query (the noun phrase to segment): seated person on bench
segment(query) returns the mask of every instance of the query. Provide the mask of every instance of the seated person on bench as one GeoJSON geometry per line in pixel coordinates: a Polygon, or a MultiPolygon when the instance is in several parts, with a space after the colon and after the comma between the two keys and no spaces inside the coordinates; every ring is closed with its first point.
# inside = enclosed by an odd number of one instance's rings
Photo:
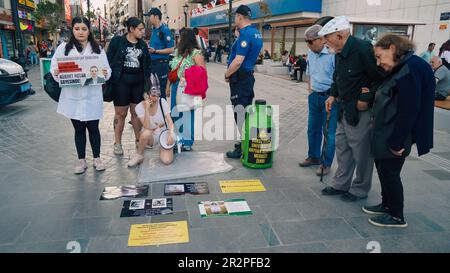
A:
{"type": "Polygon", "coordinates": [[[439,57],[433,57],[430,62],[435,74],[436,82],[436,100],[443,101],[450,95],[450,71],[443,63],[442,59],[439,57]]]}

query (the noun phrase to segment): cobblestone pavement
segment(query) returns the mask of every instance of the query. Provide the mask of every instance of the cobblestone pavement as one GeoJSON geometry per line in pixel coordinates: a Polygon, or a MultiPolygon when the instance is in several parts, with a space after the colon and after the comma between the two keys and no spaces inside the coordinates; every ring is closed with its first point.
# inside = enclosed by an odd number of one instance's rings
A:
{"type": "MultiPolygon", "coordinates": [[[[403,172],[406,218],[410,226],[404,230],[381,229],[369,225],[360,207],[366,203],[374,204],[379,201],[380,187],[376,173],[374,173],[374,186],[367,200],[353,204],[344,203],[338,198],[321,196],[320,191],[324,186],[315,175],[315,169],[299,169],[298,162],[304,158],[307,150],[306,130],[307,112],[306,85],[267,75],[256,74],[256,98],[263,98],[280,109],[280,146],[275,155],[274,167],[267,170],[253,170],[245,168],[236,161],[230,161],[234,168],[231,172],[190,179],[188,181],[207,181],[210,188],[210,195],[174,197],[174,215],[128,219],[118,217],[124,200],[98,201],[103,187],[136,183],[137,170],[126,168],[127,159],[135,152],[132,128],[127,125],[124,134],[125,156],[119,157],[113,156],[113,106],[105,103],[105,115],[101,122],[102,144],[102,156],[107,164],[107,171],[97,174],[92,167],[92,158],[89,144],[87,148],[89,168],[84,175],[73,175],[72,171],[76,156],[73,138],[73,130],[69,121],[56,113],[56,105],[41,89],[38,69],[32,68],[30,76],[37,94],[23,101],[0,109],[0,241],[0,252],[70,252],[66,248],[68,241],[80,242],[82,252],[369,252],[366,245],[374,240],[380,244],[382,252],[450,252],[450,149],[449,134],[435,131],[435,148],[431,154],[419,159],[413,156],[408,159],[403,172]],[[190,243],[148,247],[128,248],[127,243],[131,224],[188,220],[190,243]],[[246,198],[254,215],[235,218],[200,219],[197,202],[203,200],[221,200],[235,197],[246,198]],[[222,194],[217,181],[225,179],[249,179],[260,178],[268,191],[258,193],[222,194]]],[[[228,105],[229,89],[223,80],[224,66],[209,64],[210,87],[206,105],[228,105]]],[[[201,140],[194,145],[194,150],[224,152],[231,148],[235,141],[201,140]]],[[[163,183],[151,184],[149,198],[162,197],[163,183]]]]}

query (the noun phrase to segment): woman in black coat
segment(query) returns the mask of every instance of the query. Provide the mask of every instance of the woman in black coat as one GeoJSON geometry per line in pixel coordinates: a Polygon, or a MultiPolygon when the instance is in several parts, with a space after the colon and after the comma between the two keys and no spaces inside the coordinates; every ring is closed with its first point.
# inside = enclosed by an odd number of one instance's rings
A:
{"type": "MultiPolygon", "coordinates": [[[[435,79],[430,65],[414,54],[414,46],[410,40],[404,37],[391,34],[388,34],[375,44],[375,54],[378,66],[387,72],[387,76],[377,91],[373,108],[371,153],[374,158],[381,186],[382,203],[376,206],[364,206],[362,210],[370,215],[379,215],[368,220],[374,226],[406,228],[407,224],[403,214],[404,201],[403,188],[400,174],[406,158],[410,154],[412,144],[416,144],[419,156],[428,153],[433,147],[433,123],[435,79]]],[[[363,93],[369,91],[364,87],[363,93]]]]}

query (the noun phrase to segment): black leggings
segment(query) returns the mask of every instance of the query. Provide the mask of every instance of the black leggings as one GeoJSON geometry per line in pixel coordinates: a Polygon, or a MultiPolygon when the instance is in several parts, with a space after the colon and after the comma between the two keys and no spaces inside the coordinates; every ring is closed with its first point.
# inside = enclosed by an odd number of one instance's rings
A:
{"type": "Polygon", "coordinates": [[[400,218],[402,221],[404,218],[403,212],[404,204],[404,195],[402,183],[400,175],[403,166],[405,162],[405,158],[392,158],[390,159],[375,159],[375,162],[381,186],[382,204],[389,209],[389,214],[394,217],[400,218]]]}
{"type": "Polygon", "coordinates": [[[89,132],[89,138],[91,145],[93,153],[94,158],[100,157],[101,138],[99,128],[99,120],[95,120],[84,122],[72,119],[71,119],[73,126],[75,130],[75,141],[78,157],[80,159],[85,159],[86,155],[85,148],[86,150],[86,128],[89,132]]]}

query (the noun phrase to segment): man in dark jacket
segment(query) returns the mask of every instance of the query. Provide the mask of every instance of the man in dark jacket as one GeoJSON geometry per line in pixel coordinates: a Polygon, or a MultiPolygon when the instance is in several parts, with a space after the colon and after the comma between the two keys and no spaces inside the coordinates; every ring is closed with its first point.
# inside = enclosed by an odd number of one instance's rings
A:
{"type": "Polygon", "coordinates": [[[371,188],[374,160],[370,156],[370,115],[369,110],[374,98],[374,84],[383,78],[383,72],[377,67],[372,45],[368,42],[353,37],[350,33],[350,23],[345,16],[335,18],[327,23],[319,33],[326,38],[329,47],[336,51],[336,67],[333,78],[334,82],[330,91],[330,97],[326,102],[327,112],[338,98],[341,107],[336,135],[336,152],[338,167],[330,187],[326,187],[321,193],[325,195],[343,195],[342,200],[352,202],[366,198],[371,188]],[[360,93],[363,87],[369,88],[372,92],[364,94],[360,93]],[[356,169],[356,179],[352,179],[356,169]]]}

